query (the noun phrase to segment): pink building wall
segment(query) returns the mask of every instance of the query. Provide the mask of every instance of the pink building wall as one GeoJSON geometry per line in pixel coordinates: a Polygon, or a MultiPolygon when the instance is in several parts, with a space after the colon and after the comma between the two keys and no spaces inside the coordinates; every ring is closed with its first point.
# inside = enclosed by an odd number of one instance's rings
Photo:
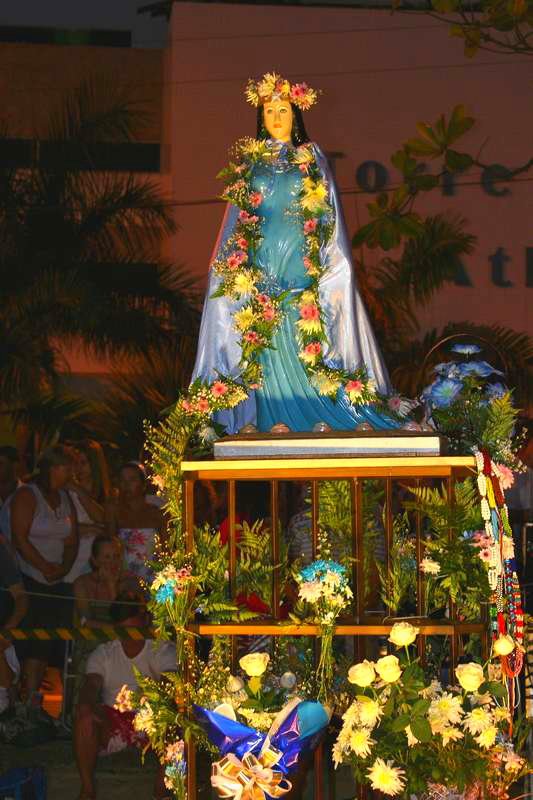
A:
{"type": "MultiPolygon", "coordinates": [[[[284,8],[176,3],[172,13],[169,49],[166,58],[163,134],[168,172],[165,183],[173,197],[180,231],[171,245],[172,256],[204,281],[224,205],[213,202],[221,188],[215,176],[227,161],[227,150],[238,137],[255,134],[255,111],[242,99],[245,80],[275,69],[291,79],[303,79],[324,92],[319,104],[305,116],[309,135],[326,150],[344,154],[335,164],[350,233],[367,220],[366,203],[370,198],[356,182],[356,171],[363,162],[376,161],[387,167],[390,186],[399,178],[390,164],[391,153],[414,133],[417,120],[432,121],[462,102],[478,121],[464,142],[474,154],[482,148],[483,160],[508,165],[521,164],[530,158],[533,106],[530,101],[531,66],[525,58],[480,53],[473,61],[463,57],[461,41],[450,38],[445,27],[423,15],[347,9],[284,8]]],[[[526,285],[526,248],[531,248],[529,284],[533,284],[533,175],[510,185],[504,197],[490,196],[480,183],[480,171],[473,170],[457,179],[472,185],[458,186],[453,197],[436,190],[419,207],[433,213],[447,210],[468,218],[470,231],[479,237],[476,253],[464,262],[474,287],[451,286],[443,290],[421,317],[425,328],[461,320],[507,325],[533,334],[533,320],[529,310],[533,287],[526,285]],[[505,276],[513,285],[501,288],[493,284],[489,258],[499,247],[506,249],[505,276]]],[[[372,265],[379,254],[366,252],[365,259],[372,265]]]]}

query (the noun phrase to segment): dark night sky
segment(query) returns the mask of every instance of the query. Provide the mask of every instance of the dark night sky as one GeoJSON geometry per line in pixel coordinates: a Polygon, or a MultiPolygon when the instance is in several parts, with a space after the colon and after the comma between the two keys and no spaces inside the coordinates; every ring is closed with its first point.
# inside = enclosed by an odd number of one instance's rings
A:
{"type": "Polygon", "coordinates": [[[144,4],[142,0],[0,0],[0,25],[31,26],[77,29],[87,28],[129,30],[133,32],[133,45],[140,47],[159,47],[165,45],[167,25],[165,18],[152,19],[148,14],[138,15],[137,8],[144,4]]]}

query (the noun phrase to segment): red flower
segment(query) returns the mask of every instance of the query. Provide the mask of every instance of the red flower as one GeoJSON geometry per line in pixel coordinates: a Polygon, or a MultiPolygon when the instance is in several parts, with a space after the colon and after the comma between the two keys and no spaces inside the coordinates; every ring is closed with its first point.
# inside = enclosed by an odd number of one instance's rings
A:
{"type": "Polygon", "coordinates": [[[311,342],[304,348],[304,352],[310,355],[316,356],[320,355],[321,351],[322,351],[322,347],[320,342],[311,342]]]}
{"type": "Polygon", "coordinates": [[[228,386],[220,381],[215,381],[211,387],[211,393],[216,397],[220,397],[228,392],[228,386]]]}
{"type": "Polygon", "coordinates": [[[361,381],[357,380],[352,380],[347,382],[345,389],[348,392],[354,392],[358,393],[362,391],[364,387],[364,385],[361,381]]]}
{"type": "Polygon", "coordinates": [[[271,305],[271,299],[268,295],[264,294],[258,294],[256,299],[258,303],[264,306],[268,306],[271,305]]]}
{"type": "Polygon", "coordinates": [[[304,233],[307,234],[313,233],[316,229],[318,222],[319,221],[315,218],[307,220],[306,220],[304,224],[304,233]]]}
{"type": "Polygon", "coordinates": [[[261,193],[259,192],[253,192],[250,196],[250,204],[251,204],[253,208],[257,208],[262,202],[263,201],[263,197],[261,193]]]}
{"type": "Polygon", "coordinates": [[[254,215],[250,215],[247,211],[241,210],[238,216],[239,221],[244,224],[253,224],[259,221],[258,217],[254,215]]]}
{"type": "Polygon", "coordinates": [[[259,343],[260,342],[260,338],[259,334],[255,331],[249,331],[243,336],[244,340],[250,343],[255,344],[259,343]]]}
{"type": "Polygon", "coordinates": [[[245,606],[251,611],[256,613],[265,615],[270,613],[270,609],[256,593],[247,594],[242,592],[237,595],[235,599],[238,606],[245,606]]]}
{"type": "Polygon", "coordinates": [[[239,237],[236,241],[237,247],[241,249],[246,251],[248,248],[248,244],[247,240],[243,237],[239,237]]]}
{"type": "Polygon", "coordinates": [[[190,412],[191,411],[193,407],[189,400],[183,399],[181,402],[181,406],[186,412],[190,412]]]}
{"type": "Polygon", "coordinates": [[[245,251],[240,250],[233,253],[228,257],[227,261],[227,265],[230,270],[234,270],[238,268],[241,264],[247,260],[247,255],[245,251]]]}
{"type": "Polygon", "coordinates": [[[271,321],[275,318],[276,314],[275,309],[270,306],[268,306],[264,308],[263,313],[263,318],[267,321],[271,321]]]}
{"type": "Polygon", "coordinates": [[[300,315],[302,319],[309,320],[319,320],[319,310],[317,306],[313,304],[305,304],[300,307],[300,315]]]}
{"type": "Polygon", "coordinates": [[[208,400],[205,398],[201,397],[197,400],[196,405],[196,410],[200,412],[201,413],[205,413],[209,412],[210,409],[208,400]]]}

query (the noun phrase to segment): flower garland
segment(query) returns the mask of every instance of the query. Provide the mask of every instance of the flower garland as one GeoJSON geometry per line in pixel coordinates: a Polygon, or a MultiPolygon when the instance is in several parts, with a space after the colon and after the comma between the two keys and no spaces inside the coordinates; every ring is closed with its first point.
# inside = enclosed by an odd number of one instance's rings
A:
{"type": "MultiPolygon", "coordinates": [[[[213,269],[222,279],[213,297],[226,296],[234,300],[244,300],[244,304],[233,316],[234,324],[240,336],[242,378],[251,390],[261,385],[261,369],[258,359],[262,351],[270,345],[281,320],[283,302],[290,293],[282,292],[276,296],[267,294],[262,289],[265,275],[255,262],[257,251],[262,241],[260,208],[264,198],[252,186],[253,173],[257,164],[274,164],[279,155],[279,149],[265,141],[246,138],[238,142],[234,150],[234,159],[219,175],[227,182],[222,198],[239,208],[234,232],[213,264],[213,269]]],[[[378,399],[374,380],[369,379],[364,367],[351,372],[329,366],[325,361],[323,344],[327,341],[323,314],[319,298],[319,281],[326,268],[322,254],[333,233],[333,213],[329,198],[329,189],[320,171],[311,145],[305,144],[295,148],[288,147],[285,156],[289,165],[297,166],[304,176],[300,193],[291,212],[301,225],[304,237],[303,263],[311,282],[307,288],[294,294],[292,302],[298,310],[296,329],[300,357],[311,383],[320,394],[335,398],[342,387],[352,405],[375,403],[378,399]]]]}
{"type": "Polygon", "coordinates": [[[508,677],[515,677],[520,673],[523,662],[524,612],[521,605],[521,595],[517,575],[513,539],[502,485],[506,476],[505,468],[494,463],[486,451],[474,450],[478,475],[477,482],[481,505],[481,512],[485,525],[485,536],[484,549],[488,551],[488,576],[493,598],[490,610],[492,634],[495,639],[500,635],[510,634],[516,645],[510,653],[502,656],[503,667],[508,677]]]}
{"type": "Polygon", "coordinates": [[[267,73],[258,81],[249,78],[245,92],[246,101],[255,107],[259,106],[269,101],[279,99],[286,99],[303,111],[309,110],[316,102],[318,98],[318,93],[304,82],[292,84],[277,73],[267,73]]]}

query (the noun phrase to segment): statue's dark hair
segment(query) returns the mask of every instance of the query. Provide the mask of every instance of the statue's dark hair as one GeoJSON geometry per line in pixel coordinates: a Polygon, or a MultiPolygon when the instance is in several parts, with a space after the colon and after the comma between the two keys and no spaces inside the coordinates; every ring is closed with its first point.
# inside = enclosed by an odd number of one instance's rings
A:
{"type": "MultiPolygon", "coordinates": [[[[302,113],[298,107],[291,103],[293,115],[293,124],[291,136],[293,146],[298,146],[306,143],[310,141],[306,131],[302,113]]],[[[270,138],[264,124],[263,113],[263,106],[258,106],[257,111],[257,134],[256,138],[262,140],[270,138]]]]}

